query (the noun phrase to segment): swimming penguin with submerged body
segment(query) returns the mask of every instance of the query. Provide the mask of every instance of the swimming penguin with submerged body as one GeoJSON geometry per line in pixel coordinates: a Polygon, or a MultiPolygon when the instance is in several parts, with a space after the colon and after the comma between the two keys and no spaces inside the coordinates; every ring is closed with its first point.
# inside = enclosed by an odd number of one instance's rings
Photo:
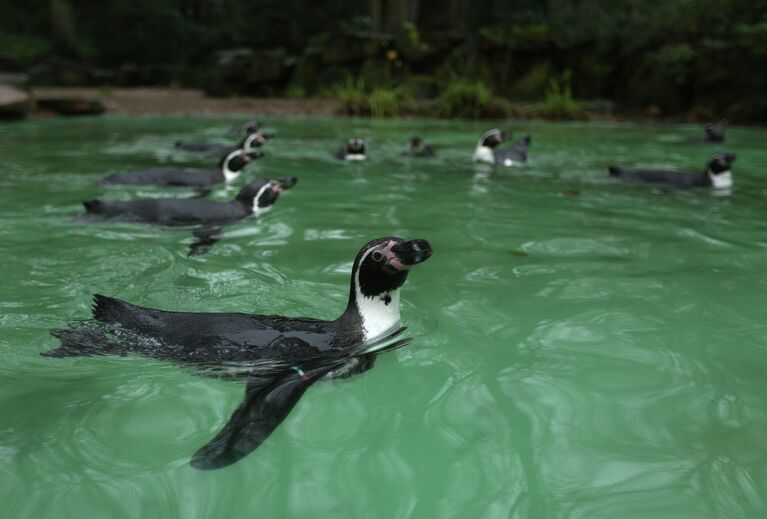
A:
{"type": "Polygon", "coordinates": [[[235,181],[240,175],[245,167],[254,159],[260,158],[263,154],[257,150],[238,149],[229,152],[220,159],[218,170],[205,170],[162,168],[155,168],[114,174],[101,179],[101,185],[150,185],[166,187],[189,187],[201,192],[209,192],[217,183],[230,183],[235,181]]]}
{"type": "Polygon", "coordinates": [[[410,157],[429,158],[435,156],[435,152],[432,146],[425,143],[421,137],[417,136],[413,136],[407,141],[405,150],[399,155],[410,157]]]}
{"type": "Polygon", "coordinates": [[[224,154],[237,148],[241,148],[249,146],[256,147],[260,146],[275,136],[273,134],[260,131],[261,124],[255,120],[245,122],[242,126],[233,128],[235,134],[244,134],[244,137],[238,145],[234,146],[217,143],[176,141],[173,146],[181,151],[204,153],[211,155],[218,156],[224,154]]]}
{"type": "Polygon", "coordinates": [[[506,141],[506,133],[497,128],[486,131],[481,137],[476,145],[473,157],[474,161],[493,165],[512,166],[523,164],[528,161],[528,150],[531,144],[531,136],[526,136],[519,139],[508,148],[497,150],[497,146],[506,141]]]}
{"type": "Polygon", "coordinates": [[[609,175],[624,181],[654,184],[660,184],[681,189],[702,187],[706,188],[727,189],[733,186],[733,179],[731,169],[736,157],[735,153],[716,153],[708,160],[705,170],[701,173],[671,170],[655,169],[642,169],[626,168],[618,166],[609,166],[609,175]]]}
{"type": "Polygon", "coordinates": [[[344,146],[333,154],[336,159],[348,161],[363,161],[367,160],[366,146],[365,141],[361,138],[356,137],[348,139],[344,146]]]}
{"type": "Polygon", "coordinates": [[[353,263],[348,301],[345,311],[335,320],[327,321],[317,319],[241,313],[198,313],[157,310],[138,306],[114,298],[94,295],[93,321],[50,332],[61,341],[59,348],[41,353],[49,357],[71,357],[95,355],[138,355],[173,362],[200,369],[202,374],[246,380],[245,398],[218,434],[194,454],[191,464],[198,469],[217,469],[236,462],[261,445],[286,417],[307,389],[320,379],[356,375],[371,368],[377,355],[408,344],[411,340],[399,338],[405,328],[400,326],[400,291],[411,269],[431,257],[432,248],[426,240],[419,239],[406,241],[396,237],[385,237],[370,241],[360,249],[353,263]]]}
{"type": "Polygon", "coordinates": [[[258,217],[269,211],[282,193],[297,183],[297,177],[284,177],[279,179],[261,179],[251,182],[241,189],[235,198],[228,202],[190,198],[148,198],[125,201],[96,199],[82,202],[87,213],[79,218],[120,221],[169,227],[193,227],[196,240],[190,247],[189,255],[197,255],[208,251],[220,238],[222,227],[250,217],[258,217]]]}

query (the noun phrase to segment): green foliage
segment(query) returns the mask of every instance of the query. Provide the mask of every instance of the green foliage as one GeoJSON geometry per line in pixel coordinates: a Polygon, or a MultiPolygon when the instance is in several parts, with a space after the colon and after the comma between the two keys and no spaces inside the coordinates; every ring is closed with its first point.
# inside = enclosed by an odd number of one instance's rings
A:
{"type": "Polygon", "coordinates": [[[51,43],[47,40],[43,38],[30,35],[15,34],[0,32],[0,48],[2,52],[13,57],[19,61],[24,62],[28,62],[39,58],[48,52],[51,48],[51,43]]]}
{"type": "Polygon", "coordinates": [[[303,99],[307,97],[306,89],[301,86],[297,85],[292,85],[287,88],[285,92],[285,96],[292,99],[303,99]]]}
{"type": "Polygon", "coordinates": [[[480,35],[496,45],[512,49],[519,48],[541,48],[550,44],[552,40],[550,28],[547,23],[540,23],[528,25],[510,25],[506,24],[489,26],[480,29],[480,35]]]}
{"type": "Polygon", "coordinates": [[[497,97],[489,87],[482,83],[465,80],[459,80],[451,83],[441,94],[436,101],[436,115],[440,117],[451,117],[479,119],[484,118],[502,118],[506,116],[509,110],[507,102],[501,98],[497,97]]]}
{"type": "Polygon", "coordinates": [[[542,115],[550,118],[564,120],[574,120],[586,118],[586,114],[582,103],[575,100],[572,95],[571,86],[571,71],[566,71],[559,79],[555,78],[551,80],[543,102],[540,107],[542,115]]]}
{"type": "Polygon", "coordinates": [[[365,115],[369,113],[369,104],[365,88],[364,80],[359,80],[349,77],[346,81],[334,87],[333,89],[335,96],[338,100],[340,105],[339,111],[343,114],[348,115],[365,115]]]}
{"type": "Polygon", "coordinates": [[[364,79],[354,79],[350,77],[345,81],[334,88],[335,96],[338,100],[340,105],[339,111],[343,114],[356,116],[369,115],[373,117],[396,117],[407,111],[412,111],[414,102],[407,90],[402,87],[395,87],[389,88],[379,87],[374,89],[369,94],[366,89],[364,79]]]}
{"type": "Polygon", "coordinates": [[[754,120],[764,113],[767,74],[760,73],[767,58],[767,20],[764,0],[621,0],[586,2],[579,0],[514,0],[513,5],[495,0],[476,0],[470,3],[423,0],[416,2],[306,2],[298,0],[49,0],[26,2],[0,0],[0,61],[6,70],[32,73],[32,82],[129,86],[178,82],[220,95],[333,95],[342,99],[344,113],[387,116],[412,111],[398,87],[420,99],[436,97],[441,87],[450,86],[439,98],[436,111],[442,116],[502,117],[506,112],[503,96],[516,101],[543,102],[537,107],[554,117],[581,117],[582,111],[572,96],[572,89],[583,99],[609,99],[626,108],[641,111],[654,104],[665,114],[691,113],[754,120]],[[217,58],[223,51],[251,53],[253,59],[227,65],[217,58]],[[573,70],[573,87],[560,76],[563,70],[573,70]],[[345,77],[363,78],[364,85],[343,81],[345,77]]]}
{"type": "Polygon", "coordinates": [[[372,91],[369,97],[370,112],[373,117],[395,117],[401,115],[403,111],[412,110],[413,100],[406,90],[400,87],[393,88],[378,88],[372,91]]]}

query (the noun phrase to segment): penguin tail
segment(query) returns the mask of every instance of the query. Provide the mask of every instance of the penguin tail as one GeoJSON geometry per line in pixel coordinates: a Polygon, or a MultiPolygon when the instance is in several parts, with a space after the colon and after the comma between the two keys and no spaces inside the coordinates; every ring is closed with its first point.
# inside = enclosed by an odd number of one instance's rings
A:
{"type": "Polygon", "coordinates": [[[133,314],[133,306],[120,300],[99,294],[93,294],[92,313],[94,319],[101,322],[110,323],[120,322],[123,317],[127,314],[133,314]]]}
{"type": "Polygon", "coordinates": [[[609,166],[608,168],[610,176],[617,177],[621,176],[621,170],[619,167],[615,166],[609,166]]]}

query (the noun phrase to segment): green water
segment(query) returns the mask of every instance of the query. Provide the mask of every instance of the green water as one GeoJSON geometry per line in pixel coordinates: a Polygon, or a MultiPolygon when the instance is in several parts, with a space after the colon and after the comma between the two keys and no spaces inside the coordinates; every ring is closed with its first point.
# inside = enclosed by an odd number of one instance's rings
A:
{"type": "MultiPolygon", "coordinates": [[[[0,516],[11,518],[212,518],[235,517],[430,518],[761,518],[767,515],[767,255],[767,129],[729,128],[727,146],[673,144],[673,140],[702,133],[697,126],[507,123],[506,129],[533,134],[532,163],[522,168],[493,171],[470,163],[473,146],[487,124],[433,121],[377,122],[343,119],[267,119],[277,137],[237,186],[256,176],[299,176],[299,182],[263,219],[233,225],[209,255],[186,258],[189,232],[119,224],[82,224],[71,221],[82,200],[97,197],[126,198],[170,192],[159,189],[105,189],[93,185],[101,175],[160,164],[206,166],[200,157],[172,153],[174,139],[216,139],[242,118],[106,118],[38,120],[0,127],[0,244],[3,266],[0,296],[0,516]],[[403,290],[403,318],[415,343],[380,359],[374,370],[356,378],[314,385],[270,440],[243,461],[225,469],[203,473],[188,466],[190,455],[216,433],[243,396],[243,383],[202,378],[177,366],[141,358],[42,358],[38,353],[56,345],[47,330],[88,316],[93,291],[152,307],[194,311],[239,311],[334,318],[345,306],[351,261],[362,243],[383,235],[430,239],[436,254],[412,272],[403,290]],[[716,197],[709,191],[669,192],[607,180],[606,167],[611,162],[702,169],[708,154],[721,148],[738,154],[733,193],[716,197]],[[351,134],[368,138],[371,161],[345,165],[328,154],[351,134]],[[405,138],[418,132],[439,148],[436,161],[398,157],[405,138]]],[[[223,200],[233,195],[220,188],[213,196],[223,200]]]]}

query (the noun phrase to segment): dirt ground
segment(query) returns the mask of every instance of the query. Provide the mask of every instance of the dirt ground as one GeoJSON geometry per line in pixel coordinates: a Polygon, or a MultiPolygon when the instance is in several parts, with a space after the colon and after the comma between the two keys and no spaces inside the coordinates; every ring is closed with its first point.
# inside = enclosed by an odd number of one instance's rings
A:
{"type": "Polygon", "coordinates": [[[113,89],[83,88],[37,87],[31,92],[35,98],[83,98],[102,101],[108,113],[128,115],[152,115],[245,114],[257,113],[266,115],[277,114],[333,115],[337,107],[337,101],[333,99],[321,99],[251,98],[247,97],[215,98],[206,97],[200,90],[167,88],[117,88],[113,89]]]}

